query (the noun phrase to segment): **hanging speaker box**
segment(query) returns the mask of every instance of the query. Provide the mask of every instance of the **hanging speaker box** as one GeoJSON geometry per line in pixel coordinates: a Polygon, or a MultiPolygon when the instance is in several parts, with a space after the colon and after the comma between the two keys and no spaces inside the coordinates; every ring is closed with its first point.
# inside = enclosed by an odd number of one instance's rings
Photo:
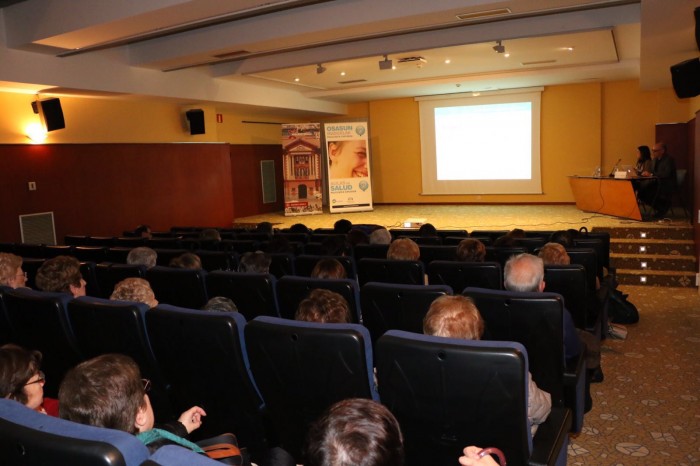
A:
{"type": "Polygon", "coordinates": [[[205,134],[204,111],[200,109],[187,110],[186,115],[188,122],[189,120],[190,134],[192,135],[201,134],[205,134]]]}
{"type": "Polygon", "coordinates": [[[679,98],[688,98],[700,95],[700,58],[695,58],[674,65],[670,68],[674,90],[679,98]]]}
{"type": "Polygon", "coordinates": [[[32,107],[35,113],[40,113],[45,123],[47,132],[65,128],[65,122],[60,101],[58,98],[51,98],[49,99],[32,102],[32,107]]]}

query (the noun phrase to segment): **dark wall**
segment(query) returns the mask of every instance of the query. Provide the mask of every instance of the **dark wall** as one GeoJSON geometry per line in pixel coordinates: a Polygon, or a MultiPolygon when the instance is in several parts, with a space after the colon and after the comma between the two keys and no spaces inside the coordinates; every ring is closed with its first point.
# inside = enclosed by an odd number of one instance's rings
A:
{"type": "Polygon", "coordinates": [[[58,243],[67,234],[116,235],[141,223],[148,223],[156,230],[164,230],[176,225],[230,226],[234,219],[233,188],[231,177],[231,158],[228,144],[60,144],[56,145],[0,145],[0,241],[17,242],[21,240],[18,215],[53,211],[58,243]],[[37,191],[29,191],[27,184],[30,180],[36,182],[37,191]]]}

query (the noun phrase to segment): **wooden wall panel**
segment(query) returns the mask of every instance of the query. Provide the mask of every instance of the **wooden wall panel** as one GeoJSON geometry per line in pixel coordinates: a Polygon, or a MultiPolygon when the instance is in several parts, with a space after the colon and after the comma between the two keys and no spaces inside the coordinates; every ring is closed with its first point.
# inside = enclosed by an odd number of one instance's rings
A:
{"type": "Polygon", "coordinates": [[[148,223],[156,230],[163,230],[175,225],[197,225],[230,226],[234,218],[229,149],[228,144],[64,144],[58,145],[0,145],[0,241],[20,241],[18,218],[20,214],[54,211],[57,238],[60,243],[65,234],[116,235],[141,223],[148,223]],[[36,181],[37,191],[28,191],[27,181],[36,181]]]}
{"type": "Polygon", "coordinates": [[[284,209],[282,167],[282,144],[269,144],[267,145],[231,145],[231,177],[233,186],[234,211],[237,218],[271,212],[280,211],[284,209]],[[261,160],[274,160],[276,181],[277,202],[268,204],[262,204],[262,185],[260,164],[261,160]]]}

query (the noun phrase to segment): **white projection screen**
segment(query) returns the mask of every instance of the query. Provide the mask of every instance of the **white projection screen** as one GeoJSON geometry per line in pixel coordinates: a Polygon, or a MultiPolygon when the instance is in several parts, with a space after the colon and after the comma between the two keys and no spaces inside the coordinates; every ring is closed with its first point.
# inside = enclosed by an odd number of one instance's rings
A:
{"type": "Polygon", "coordinates": [[[540,100],[542,88],[531,88],[498,92],[476,97],[467,95],[421,97],[416,99],[419,103],[421,138],[422,179],[422,194],[541,194],[540,153],[540,100]]]}

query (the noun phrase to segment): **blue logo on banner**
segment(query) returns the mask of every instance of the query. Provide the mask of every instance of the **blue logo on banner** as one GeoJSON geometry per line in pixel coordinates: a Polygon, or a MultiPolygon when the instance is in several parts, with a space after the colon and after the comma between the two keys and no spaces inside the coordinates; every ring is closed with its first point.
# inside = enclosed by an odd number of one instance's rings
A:
{"type": "Polygon", "coordinates": [[[366,191],[368,189],[369,185],[370,184],[366,181],[364,180],[359,183],[359,187],[362,191],[366,191]]]}
{"type": "Polygon", "coordinates": [[[356,131],[357,135],[362,136],[365,132],[365,127],[363,126],[357,126],[355,129],[355,133],[356,131]]]}

